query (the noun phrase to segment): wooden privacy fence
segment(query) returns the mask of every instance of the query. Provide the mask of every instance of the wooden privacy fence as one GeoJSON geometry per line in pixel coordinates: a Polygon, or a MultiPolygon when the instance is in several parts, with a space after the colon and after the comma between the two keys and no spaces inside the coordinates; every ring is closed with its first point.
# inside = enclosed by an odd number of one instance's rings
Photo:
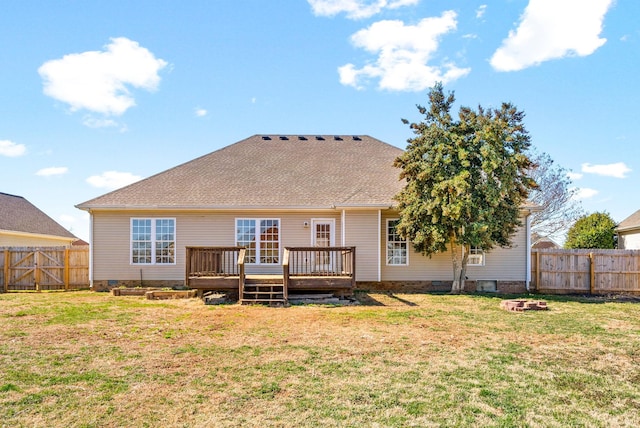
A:
{"type": "Polygon", "coordinates": [[[600,294],[619,293],[640,294],[640,250],[604,250],[598,249],[586,250],[535,249],[532,252],[532,288],[538,292],[552,294],[600,294]]]}
{"type": "Polygon", "coordinates": [[[31,291],[56,290],[65,290],[87,288],[89,284],[89,247],[70,248],[60,247],[0,247],[0,292],[33,290],[31,291]]]}

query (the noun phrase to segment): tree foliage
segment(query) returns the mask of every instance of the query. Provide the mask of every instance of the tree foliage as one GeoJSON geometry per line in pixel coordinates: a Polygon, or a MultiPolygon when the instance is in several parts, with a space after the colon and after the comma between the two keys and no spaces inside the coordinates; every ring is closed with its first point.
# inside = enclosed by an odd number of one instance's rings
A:
{"type": "Polygon", "coordinates": [[[536,181],[539,187],[530,191],[529,200],[540,207],[540,211],[534,212],[531,219],[531,231],[534,236],[545,237],[552,236],[567,230],[583,213],[580,202],[574,198],[577,188],[571,188],[571,181],[568,175],[568,171],[555,163],[547,153],[540,153],[534,152],[531,157],[534,165],[529,172],[530,177],[536,181]]]}
{"type": "Polygon", "coordinates": [[[460,107],[457,121],[450,114],[455,98],[453,93],[444,94],[442,85],[438,83],[429,92],[429,107],[416,106],[425,117],[422,122],[409,124],[416,137],[408,140],[407,150],[395,160],[395,165],[401,169],[400,177],[406,179],[406,185],[396,197],[400,213],[400,219],[396,229],[399,235],[411,242],[415,250],[425,255],[431,255],[438,252],[451,251],[453,268],[453,281],[452,292],[460,292],[464,287],[467,260],[470,247],[479,247],[487,251],[496,246],[508,246],[515,231],[520,224],[520,207],[536,184],[527,174],[533,165],[527,154],[530,144],[530,138],[523,124],[524,113],[505,102],[500,109],[492,109],[460,107]]]}
{"type": "Polygon", "coordinates": [[[616,224],[607,212],[597,212],[589,215],[585,215],[579,218],[568,231],[567,238],[565,242],[565,248],[570,249],[611,249],[615,248],[615,241],[614,237],[616,224]]]}

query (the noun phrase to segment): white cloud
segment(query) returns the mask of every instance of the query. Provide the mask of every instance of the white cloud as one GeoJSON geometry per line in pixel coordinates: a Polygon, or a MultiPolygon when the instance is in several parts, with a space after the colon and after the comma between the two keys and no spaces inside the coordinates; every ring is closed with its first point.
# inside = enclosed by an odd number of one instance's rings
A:
{"type": "Polygon", "coordinates": [[[632,171],[626,164],[622,162],[617,163],[597,165],[592,165],[588,163],[582,163],[581,168],[582,172],[611,177],[618,178],[626,178],[626,174],[632,171]]]}
{"type": "Polygon", "coordinates": [[[0,156],[13,157],[18,157],[24,155],[26,152],[26,146],[22,144],[18,144],[14,142],[7,140],[0,140],[0,156]]]}
{"type": "Polygon", "coordinates": [[[582,178],[584,174],[580,173],[572,172],[568,172],[567,175],[570,180],[578,180],[582,178]]]}
{"type": "Polygon", "coordinates": [[[479,7],[476,11],[476,18],[479,19],[483,18],[487,8],[487,6],[488,5],[484,4],[480,6],[479,7]]]}
{"type": "Polygon", "coordinates": [[[38,176],[48,177],[53,176],[66,174],[68,172],[68,168],[66,167],[50,167],[48,168],[44,168],[37,171],[36,174],[38,176]]]}
{"type": "Polygon", "coordinates": [[[134,41],[121,37],[112,39],[103,51],[91,51],[66,55],[62,58],[46,62],[37,70],[43,80],[45,94],[70,106],[71,111],[86,110],[107,115],[120,115],[135,104],[135,100],[129,91],[129,87],[140,88],[150,91],[157,89],[160,79],[158,72],[168,64],[164,60],[156,58],[151,52],[134,41]]]}
{"type": "Polygon", "coordinates": [[[377,55],[377,60],[358,69],[352,63],[339,67],[340,82],[344,85],[352,86],[361,89],[369,79],[379,79],[378,88],[399,91],[421,91],[431,86],[437,81],[448,83],[469,73],[469,68],[459,68],[450,62],[437,66],[427,64],[439,47],[439,37],[456,29],[456,12],[446,10],[441,16],[422,19],[417,25],[405,25],[402,21],[394,20],[379,21],[367,28],[359,31],[352,35],[351,40],[355,46],[377,55]]]}
{"type": "Polygon", "coordinates": [[[83,124],[88,127],[93,128],[98,128],[117,127],[118,123],[111,119],[102,118],[100,119],[87,115],[83,120],[83,124]]]}
{"type": "Polygon", "coordinates": [[[349,19],[357,19],[368,18],[379,13],[385,9],[395,9],[406,6],[410,6],[418,4],[420,0],[308,0],[308,3],[311,5],[314,15],[331,17],[344,12],[349,19]]]}
{"type": "Polygon", "coordinates": [[[598,37],[602,30],[602,23],[605,15],[614,0],[592,0],[588,1],[580,0],[530,0],[515,31],[511,31],[506,39],[502,41],[502,46],[495,52],[490,61],[493,68],[499,71],[517,71],[553,59],[572,55],[581,56],[586,56],[591,54],[605,43],[606,39],[598,37]]]}
{"type": "Polygon", "coordinates": [[[206,116],[208,112],[207,111],[206,109],[198,108],[197,107],[194,111],[196,116],[198,117],[202,117],[206,116]]]}
{"type": "Polygon", "coordinates": [[[582,200],[591,198],[595,196],[599,193],[597,190],[589,188],[576,188],[578,189],[573,189],[571,190],[576,190],[572,197],[573,199],[578,200],[582,200]]]}
{"type": "Polygon", "coordinates": [[[126,186],[127,185],[139,181],[142,177],[127,172],[107,171],[100,175],[90,176],[86,181],[94,187],[111,190],[126,186]]]}

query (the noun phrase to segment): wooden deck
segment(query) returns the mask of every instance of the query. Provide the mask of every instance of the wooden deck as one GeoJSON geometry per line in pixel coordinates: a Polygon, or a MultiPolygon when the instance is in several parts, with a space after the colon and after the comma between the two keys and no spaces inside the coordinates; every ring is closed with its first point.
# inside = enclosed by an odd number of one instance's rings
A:
{"type": "Polygon", "coordinates": [[[289,293],[332,292],[341,296],[352,295],[355,287],[355,247],[307,247],[285,248],[282,265],[283,273],[278,275],[268,274],[245,274],[245,249],[237,247],[187,247],[186,283],[189,288],[198,290],[200,294],[207,291],[236,292],[241,301],[245,298],[245,294],[256,294],[255,290],[272,285],[280,286],[278,298],[286,302],[289,293]]]}

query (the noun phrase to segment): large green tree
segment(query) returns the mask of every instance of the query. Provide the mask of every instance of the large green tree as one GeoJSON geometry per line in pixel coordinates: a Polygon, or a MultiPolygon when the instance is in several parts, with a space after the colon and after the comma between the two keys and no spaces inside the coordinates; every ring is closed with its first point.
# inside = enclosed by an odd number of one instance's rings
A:
{"type": "Polygon", "coordinates": [[[589,215],[585,215],[579,218],[568,231],[565,243],[565,248],[570,249],[611,249],[615,248],[615,241],[614,237],[616,224],[607,212],[597,212],[589,215]]]}
{"type": "Polygon", "coordinates": [[[406,151],[395,160],[395,166],[401,168],[400,177],[406,179],[406,185],[396,197],[400,213],[400,219],[396,229],[399,235],[410,241],[416,251],[428,256],[449,250],[452,258],[453,276],[452,293],[460,293],[463,289],[470,246],[489,250],[497,246],[509,246],[514,233],[520,224],[520,210],[535,182],[527,174],[533,165],[527,154],[530,144],[530,138],[523,124],[524,113],[507,103],[496,109],[460,107],[457,120],[452,117],[451,110],[456,98],[452,92],[446,95],[439,83],[429,90],[429,107],[416,106],[425,120],[409,124],[416,137],[409,139],[406,151]]]}

